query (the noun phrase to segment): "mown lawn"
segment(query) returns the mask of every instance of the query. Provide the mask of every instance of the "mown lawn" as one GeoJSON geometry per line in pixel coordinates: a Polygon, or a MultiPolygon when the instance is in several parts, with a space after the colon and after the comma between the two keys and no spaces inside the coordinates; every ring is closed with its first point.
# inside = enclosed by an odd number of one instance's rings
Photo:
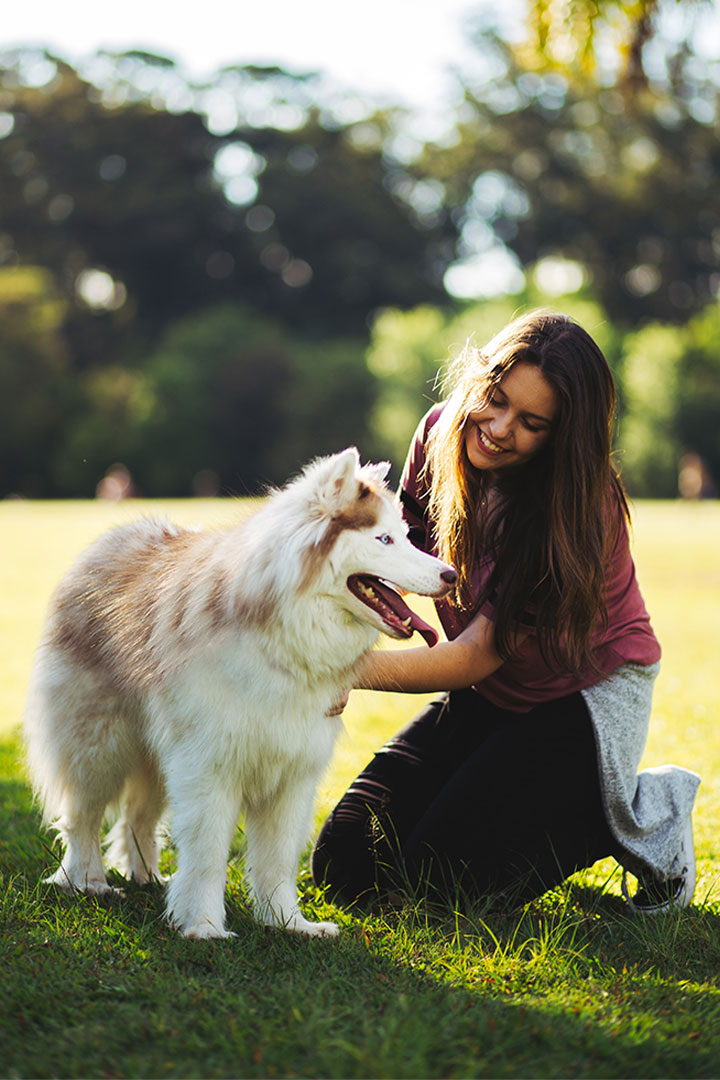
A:
{"type": "MultiPolygon", "coordinates": [[[[16,736],[31,659],[49,592],[75,553],[103,528],[133,515],[165,511],[177,521],[223,525],[249,509],[246,503],[196,501],[181,503],[0,503],[0,645],[3,661],[0,700],[0,1075],[8,1077],[719,1077],[720,1073],[720,872],[716,842],[720,803],[720,693],[717,616],[720,599],[720,504],[642,503],[636,507],[635,552],[643,591],[665,651],[645,765],[674,761],[699,771],[703,779],[694,816],[699,876],[695,907],[652,921],[626,916],[613,861],[604,862],[523,911],[495,916],[478,907],[460,914],[410,900],[399,911],[344,912],[325,903],[302,867],[301,888],[307,910],[344,924],[339,941],[300,940],[255,926],[244,898],[239,859],[231,864],[227,909],[237,938],[217,943],[189,943],[178,938],[161,922],[162,890],[128,887],[125,899],[106,908],[84,898],[68,899],[37,883],[53,859],[26,786],[16,736]]],[[[420,705],[415,697],[355,693],[346,712],[346,732],[318,796],[318,820],[376,747],[420,705]]]]}

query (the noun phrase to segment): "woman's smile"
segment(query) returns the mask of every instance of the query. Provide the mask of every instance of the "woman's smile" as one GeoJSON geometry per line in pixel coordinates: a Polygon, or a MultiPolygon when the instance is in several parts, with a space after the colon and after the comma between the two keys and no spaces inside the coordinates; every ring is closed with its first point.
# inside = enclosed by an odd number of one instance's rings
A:
{"type": "Polygon", "coordinates": [[[505,449],[497,444],[479,427],[476,428],[478,440],[484,450],[494,456],[505,452],[505,449]]]}

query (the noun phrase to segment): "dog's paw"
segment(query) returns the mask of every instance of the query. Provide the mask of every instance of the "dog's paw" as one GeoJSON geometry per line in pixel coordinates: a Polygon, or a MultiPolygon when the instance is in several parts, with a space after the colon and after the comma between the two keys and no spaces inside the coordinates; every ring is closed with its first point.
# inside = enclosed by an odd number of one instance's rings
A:
{"type": "Polygon", "coordinates": [[[330,937],[335,937],[339,935],[340,929],[338,925],[330,921],[323,921],[316,923],[310,923],[310,934],[315,936],[330,937]]]}
{"type": "Polygon", "coordinates": [[[54,874],[46,878],[42,879],[42,884],[54,887],[62,891],[72,894],[81,891],[80,886],[76,887],[67,875],[64,870],[60,869],[54,874]]]}
{"type": "Polygon", "coordinates": [[[308,936],[334,937],[339,934],[339,928],[337,924],[329,921],[313,922],[303,919],[299,919],[287,927],[290,931],[308,936]]]}
{"type": "Polygon", "coordinates": [[[110,886],[104,878],[89,879],[83,879],[71,877],[62,866],[56,873],[44,880],[44,884],[52,885],[61,890],[73,894],[77,893],[103,900],[109,900],[115,898],[123,898],[125,894],[124,890],[110,886]]]}
{"type": "Polygon", "coordinates": [[[220,927],[209,921],[201,921],[189,927],[180,929],[181,935],[190,940],[198,940],[221,939],[236,937],[237,935],[221,926],[220,927]]]}

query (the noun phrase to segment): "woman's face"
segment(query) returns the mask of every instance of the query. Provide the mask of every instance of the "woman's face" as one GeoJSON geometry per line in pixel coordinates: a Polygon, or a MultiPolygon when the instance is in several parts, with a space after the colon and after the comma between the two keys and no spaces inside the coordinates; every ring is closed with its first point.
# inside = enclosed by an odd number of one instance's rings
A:
{"type": "Polygon", "coordinates": [[[533,458],[549,440],[558,407],[556,392],[537,366],[525,361],[516,361],[493,390],[488,403],[469,414],[464,435],[466,452],[471,465],[478,469],[493,471],[502,468],[521,466],[533,458]]]}

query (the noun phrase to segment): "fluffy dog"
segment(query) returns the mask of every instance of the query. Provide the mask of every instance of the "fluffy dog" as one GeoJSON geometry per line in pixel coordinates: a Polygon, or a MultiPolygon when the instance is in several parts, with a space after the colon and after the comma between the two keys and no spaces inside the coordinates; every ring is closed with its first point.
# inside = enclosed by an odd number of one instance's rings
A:
{"type": "Polygon", "coordinates": [[[457,575],[448,565],[412,547],[397,509],[384,484],[387,466],[361,466],[355,449],[312,463],[295,481],[273,494],[254,516],[225,532],[194,531],[147,519],[111,530],[86,549],[58,586],[33,670],[24,726],[29,766],[35,792],[66,846],[62,864],[50,880],[62,888],[98,895],[111,891],[104,872],[98,831],[107,807],[118,803],[121,814],[110,835],[107,863],[143,883],[158,873],[157,823],[168,806],[179,866],[167,887],[167,916],[183,935],[193,938],[226,937],[224,899],[228,850],[241,810],[245,812],[246,876],[257,917],[266,924],[309,934],[335,934],[335,923],[306,921],[299,909],[295,880],[299,855],[308,833],[316,785],[330,758],[341,721],[327,713],[352,684],[354,671],[381,632],[404,639],[417,630],[433,645],[435,632],[412,613],[389,581],[404,591],[439,597],[450,591],[457,575]]]}

